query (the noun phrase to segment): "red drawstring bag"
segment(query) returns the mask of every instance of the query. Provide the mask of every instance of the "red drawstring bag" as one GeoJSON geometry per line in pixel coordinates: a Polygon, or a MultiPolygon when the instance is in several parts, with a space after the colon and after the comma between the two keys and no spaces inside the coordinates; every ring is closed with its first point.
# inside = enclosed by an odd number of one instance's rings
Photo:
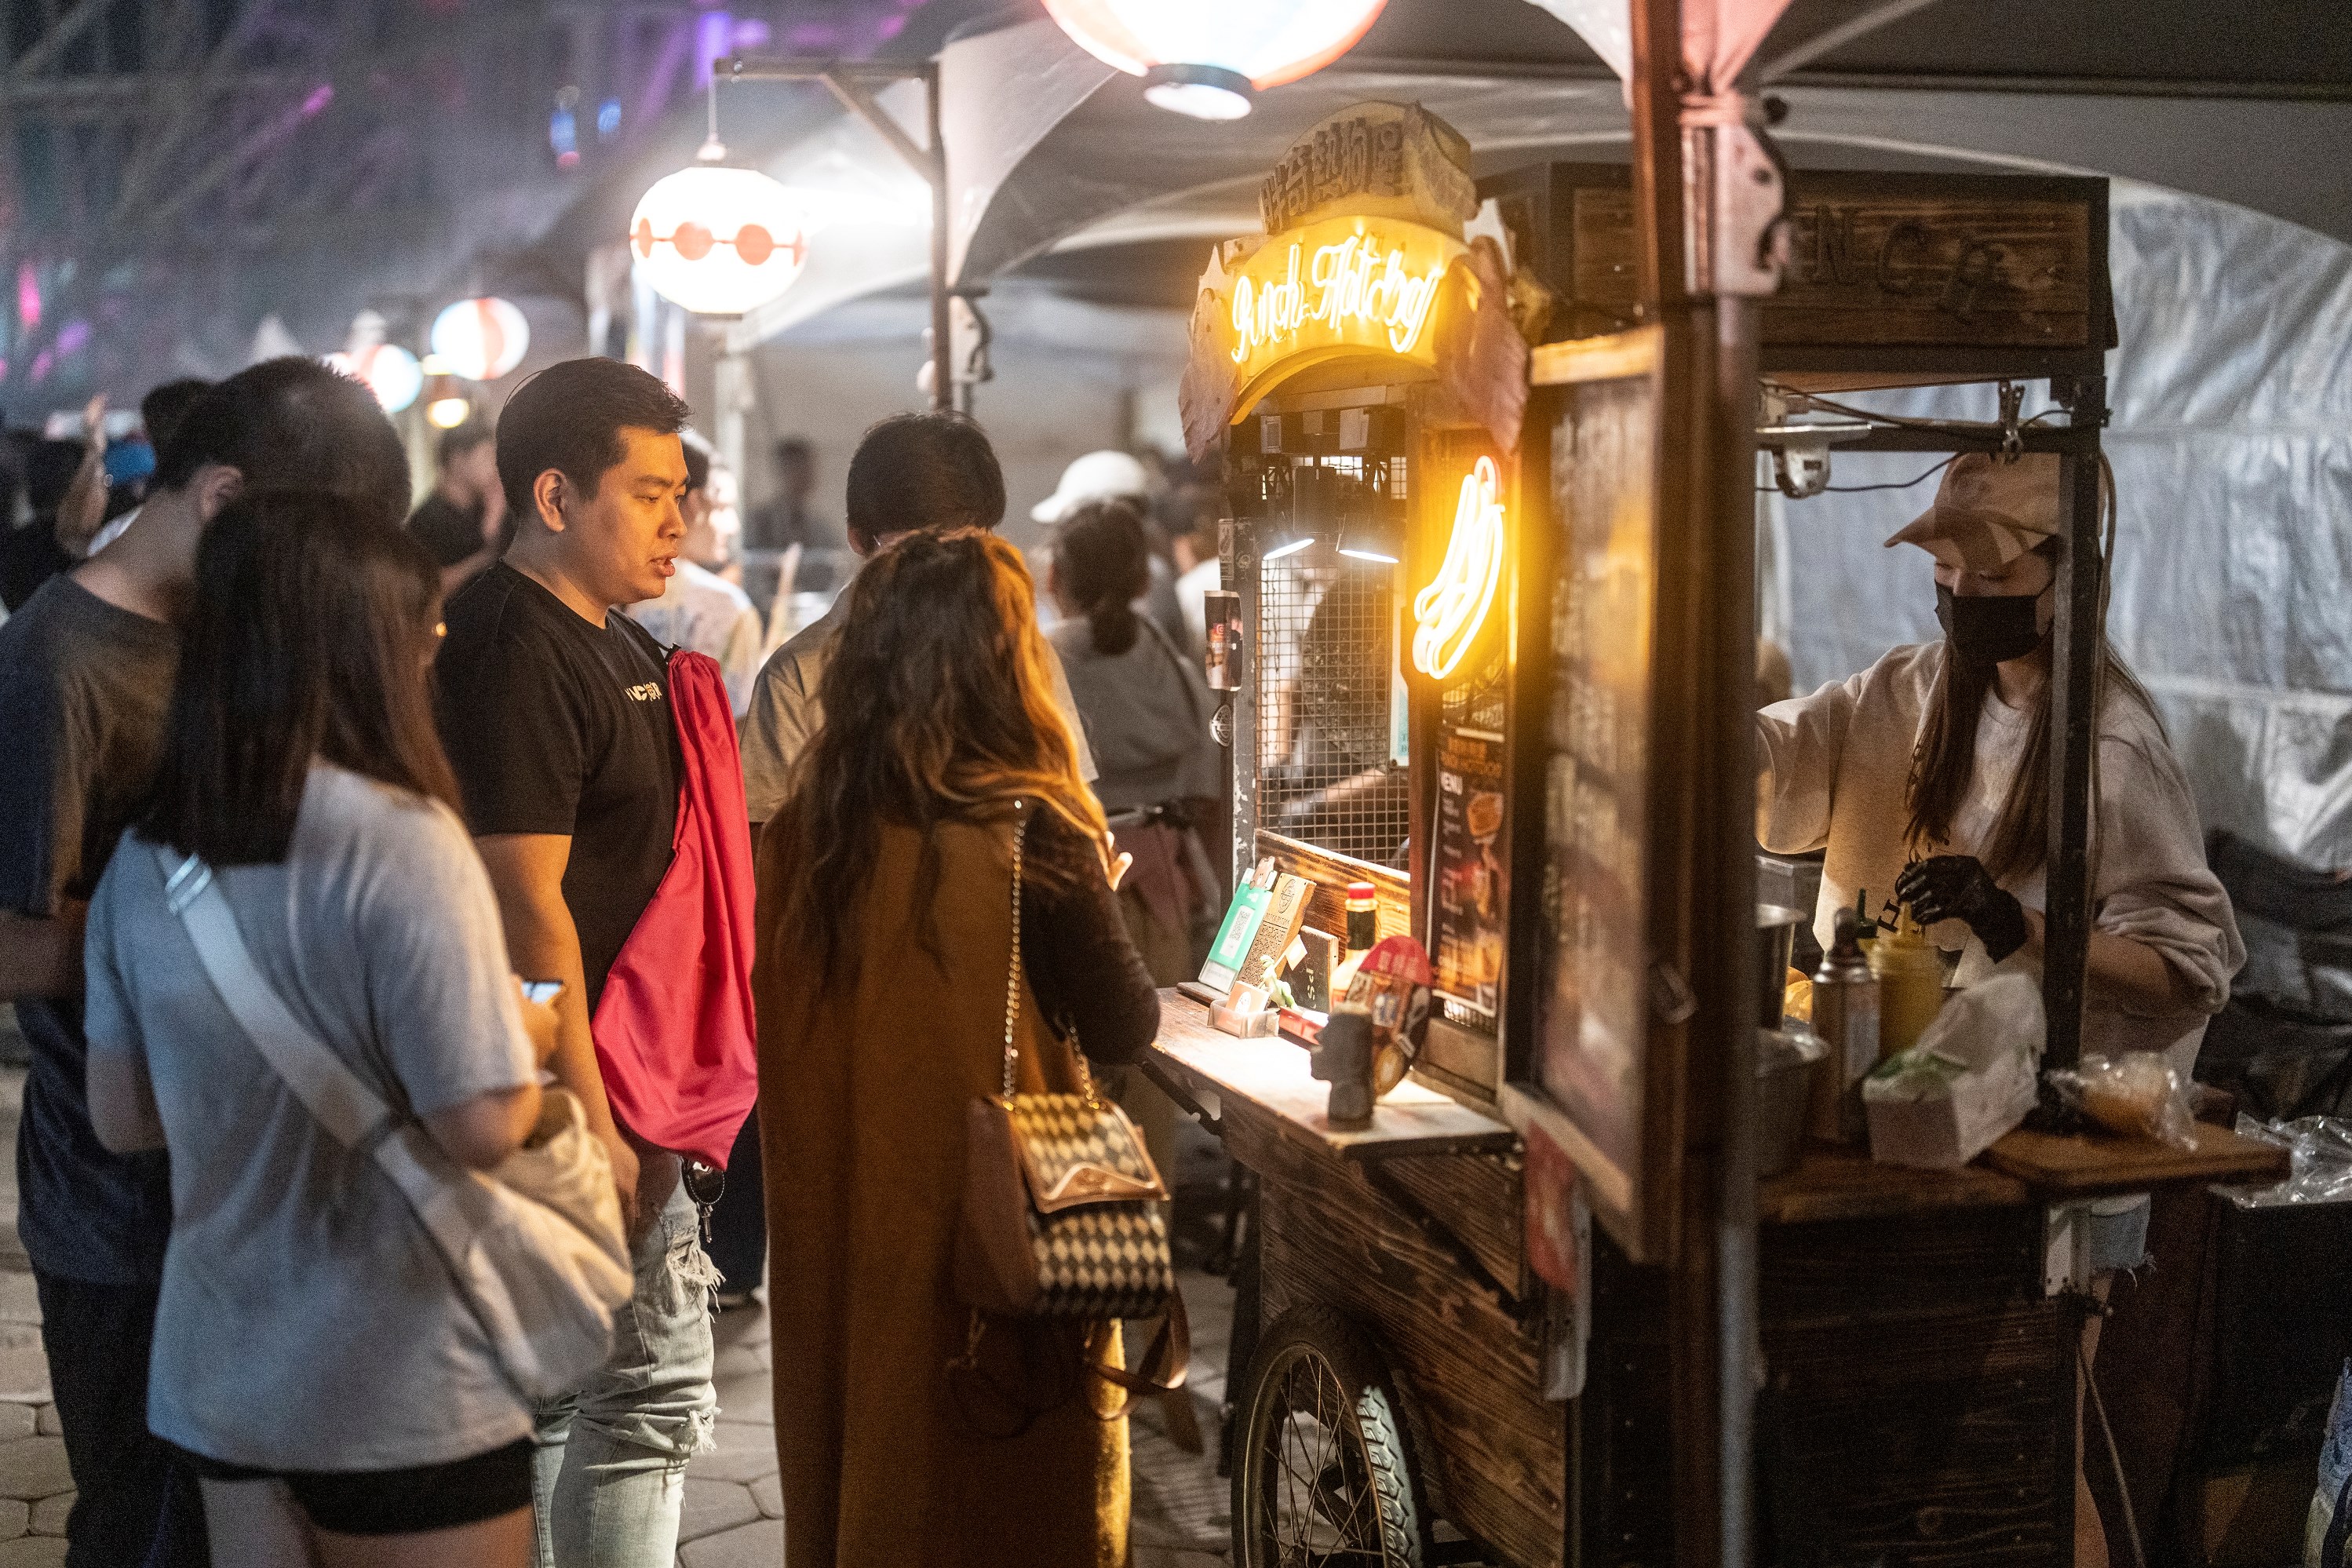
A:
{"type": "Polygon", "coordinates": [[[605,979],[591,1027],[607,1095],[616,1120],[648,1143],[723,1167],[757,1096],[756,1039],[751,980],[754,946],[754,881],[741,766],[731,708],[719,668],[708,655],[678,649],[668,658],[668,698],[683,757],[672,862],[605,979]]]}

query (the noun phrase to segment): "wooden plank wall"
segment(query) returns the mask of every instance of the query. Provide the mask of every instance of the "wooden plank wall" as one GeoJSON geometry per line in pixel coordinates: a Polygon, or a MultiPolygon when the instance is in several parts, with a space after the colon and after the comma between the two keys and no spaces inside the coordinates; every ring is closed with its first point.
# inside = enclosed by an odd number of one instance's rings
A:
{"type": "MultiPolygon", "coordinates": [[[[1363,1326],[1379,1344],[1423,1425],[1420,1459],[1438,1512],[1522,1568],[1560,1568],[1565,1553],[1568,1407],[1541,1401],[1537,1331],[1521,1327],[1351,1167],[1309,1154],[1228,1110],[1229,1148],[1261,1177],[1264,1321],[1268,1325],[1291,1304],[1329,1304],[1363,1326]]],[[[1516,1244],[1506,1248],[1496,1229],[1505,1218],[1515,1233],[1521,1206],[1517,1169],[1490,1157],[1433,1157],[1392,1163],[1416,1196],[1506,1281],[1520,1277],[1516,1244]]]]}
{"type": "MultiPolygon", "coordinates": [[[[2022,1205],[1880,1220],[1767,1226],[1762,1232],[1760,1300],[1766,1379],[1757,1422],[1759,1552],[1783,1568],[2059,1568],[2073,1557],[2075,1305],[2041,1294],[2038,1211],[2022,1205]]],[[[1664,1565],[1671,1554],[1662,1295],[1654,1271],[1631,1268],[1604,1243],[1596,1260],[1596,1329],[1579,1417],[1580,1548],[1585,1568],[1664,1565]]]]}

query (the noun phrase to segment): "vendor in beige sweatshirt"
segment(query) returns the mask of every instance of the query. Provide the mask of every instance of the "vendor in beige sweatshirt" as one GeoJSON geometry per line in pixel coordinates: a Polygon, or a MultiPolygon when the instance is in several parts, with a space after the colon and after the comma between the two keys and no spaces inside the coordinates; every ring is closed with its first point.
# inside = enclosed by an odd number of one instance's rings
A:
{"type": "MultiPolygon", "coordinates": [[[[1759,840],[1778,854],[1827,849],[1815,929],[1827,946],[1834,912],[1865,892],[1873,910],[1893,896],[1911,903],[1938,946],[1961,952],[1955,984],[1969,984],[2004,960],[2039,966],[2044,906],[2050,649],[2058,524],[2058,458],[2032,454],[2008,462],[1972,454],[1953,462],[1929,510],[1887,542],[1917,544],[1933,555],[1943,642],[1895,648],[1866,671],[1759,711],[1759,840]]],[[[2092,846],[2094,927],[2083,1050],[2164,1049],[2184,1078],[2244,955],[2227,895],[2207,867],[2193,798],[2147,696],[2109,649],[2100,710],[2092,846]]]]}

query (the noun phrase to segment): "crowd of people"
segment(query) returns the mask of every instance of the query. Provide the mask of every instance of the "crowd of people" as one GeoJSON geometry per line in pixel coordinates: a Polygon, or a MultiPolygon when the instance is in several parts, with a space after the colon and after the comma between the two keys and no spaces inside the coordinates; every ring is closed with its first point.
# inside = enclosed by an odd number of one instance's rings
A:
{"type": "Polygon", "coordinates": [[[985,434],[952,414],[898,415],[870,430],[846,472],[844,531],[862,567],[828,612],[773,650],[710,525],[711,460],[667,385],[617,360],[570,360],[530,377],[488,427],[446,432],[431,495],[414,515],[404,447],[366,388],[310,360],[281,359],[148,399],[152,466],[120,506],[101,437],[46,451],[37,561],[12,562],[0,677],[0,999],[12,1000],[33,1052],[19,1140],[20,1220],[75,1489],[68,1561],[79,1565],[452,1564],[668,1568],[676,1554],[687,1461],[714,1438],[713,1311],[767,1280],[789,1563],[1118,1564],[1126,1559],[1127,1435],[1097,1368],[1119,1361],[1119,1329],[971,1319],[949,1280],[968,1104],[999,1087],[1013,954],[1021,1085],[1065,1090],[1139,1055],[1218,899],[1200,826],[1219,792],[1196,638],[1213,528],[1156,549],[1138,468],[1075,467],[1052,503],[1057,539],[1042,595],[1021,553],[998,537],[1006,487],[985,434]],[[522,1372],[415,1193],[478,1194],[568,1125],[609,1213],[614,1283],[601,1363],[551,1393],[522,1372]],[[977,1411],[952,1363],[1012,1411],[977,1411]]]}

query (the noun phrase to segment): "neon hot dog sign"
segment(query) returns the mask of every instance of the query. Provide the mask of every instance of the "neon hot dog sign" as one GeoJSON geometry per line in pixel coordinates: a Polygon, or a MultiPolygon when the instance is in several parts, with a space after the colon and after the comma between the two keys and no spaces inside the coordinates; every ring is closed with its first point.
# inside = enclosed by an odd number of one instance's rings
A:
{"type": "Polygon", "coordinates": [[[1402,244],[1383,244],[1373,235],[1360,232],[1315,248],[1309,258],[1303,239],[1287,246],[1286,272],[1262,281],[1244,272],[1234,282],[1232,300],[1233,360],[1238,365],[1284,339],[1297,339],[1307,327],[1318,327],[1334,339],[1345,340],[1371,328],[1385,334],[1388,348],[1400,354],[1411,353],[1420,342],[1450,258],[1442,254],[1423,269],[1415,270],[1402,244]]]}

